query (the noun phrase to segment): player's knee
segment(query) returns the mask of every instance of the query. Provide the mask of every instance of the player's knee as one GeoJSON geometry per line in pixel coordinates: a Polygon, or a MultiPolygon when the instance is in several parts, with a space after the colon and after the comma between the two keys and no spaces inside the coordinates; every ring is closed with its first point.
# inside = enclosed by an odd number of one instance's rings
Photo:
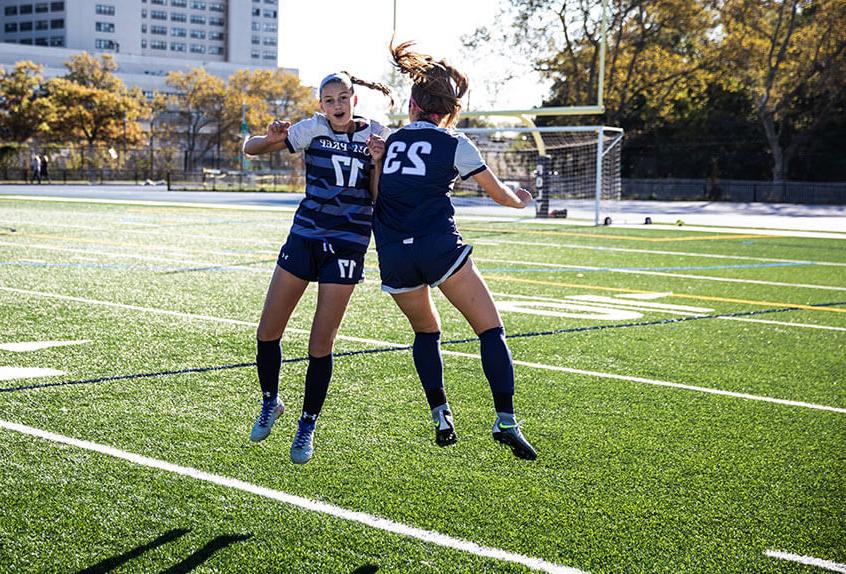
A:
{"type": "Polygon", "coordinates": [[[309,354],[314,357],[322,357],[331,354],[333,350],[334,340],[334,336],[326,337],[322,337],[310,339],[308,349],[309,354]]]}
{"type": "Polygon", "coordinates": [[[280,339],[283,333],[281,328],[268,325],[260,322],[255,333],[258,341],[270,341],[280,339]]]}

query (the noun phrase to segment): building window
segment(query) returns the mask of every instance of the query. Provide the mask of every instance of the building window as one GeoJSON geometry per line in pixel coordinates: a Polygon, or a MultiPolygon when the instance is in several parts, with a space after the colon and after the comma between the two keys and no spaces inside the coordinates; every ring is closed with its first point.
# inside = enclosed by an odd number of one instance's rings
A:
{"type": "Polygon", "coordinates": [[[193,15],[193,13],[190,17],[190,21],[192,24],[201,25],[205,25],[206,23],[206,17],[201,15],[193,15]]]}
{"type": "Polygon", "coordinates": [[[209,32],[208,36],[210,41],[211,40],[218,41],[223,41],[224,39],[224,34],[220,32],[209,32]]]}
{"type": "Polygon", "coordinates": [[[64,45],[64,37],[60,36],[55,36],[50,38],[50,46],[57,47],[63,47],[64,45]]]}
{"type": "Polygon", "coordinates": [[[141,32],[144,34],[146,34],[148,30],[147,25],[148,24],[142,24],[141,27],[141,32]]]}
{"type": "Polygon", "coordinates": [[[167,20],[167,13],[163,11],[155,10],[151,10],[150,15],[151,19],[163,20],[167,20]]]}
{"type": "Polygon", "coordinates": [[[95,39],[95,46],[97,49],[110,50],[115,50],[117,45],[113,40],[109,39],[95,39]]]}
{"type": "Polygon", "coordinates": [[[8,23],[9,22],[5,23],[5,32],[8,33],[17,32],[18,30],[18,25],[16,22],[8,23]]]}
{"type": "Polygon", "coordinates": [[[64,29],[64,19],[55,19],[51,20],[50,25],[51,29],[64,29]]]}
{"type": "Polygon", "coordinates": [[[157,50],[166,50],[167,48],[167,44],[165,41],[157,40],[151,40],[150,45],[151,48],[157,50]]]}
{"type": "Polygon", "coordinates": [[[263,45],[268,46],[276,46],[277,44],[277,39],[274,37],[264,37],[263,40],[263,45]]]}
{"type": "Polygon", "coordinates": [[[182,13],[171,13],[171,21],[178,22],[186,22],[187,18],[186,14],[182,13]]]}
{"type": "Polygon", "coordinates": [[[201,10],[205,10],[206,8],[206,2],[200,1],[192,1],[191,3],[191,7],[192,9],[201,10]]]}
{"type": "Polygon", "coordinates": [[[255,17],[260,17],[261,13],[261,9],[259,8],[253,8],[252,11],[252,16],[255,17]]]}
{"type": "Polygon", "coordinates": [[[96,14],[101,15],[106,15],[115,16],[115,8],[113,5],[97,4],[95,10],[96,14]]]}
{"type": "Polygon", "coordinates": [[[142,18],[147,18],[147,10],[142,8],[141,13],[142,18]]]}
{"type": "Polygon", "coordinates": [[[19,28],[21,32],[28,31],[32,31],[33,27],[33,22],[29,21],[25,22],[21,22],[20,24],[20,28],[19,28]]]}
{"type": "Polygon", "coordinates": [[[198,39],[205,39],[206,35],[205,31],[192,29],[190,33],[191,38],[198,39]]]}
{"type": "Polygon", "coordinates": [[[273,6],[277,5],[277,0],[264,0],[264,4],[275,5],[273,6]]]}
{"type": "Polygon", "coordinates": [[[141,47],[142,49],[146,49],[148,44],[146,39],[142,39],[141,42],[141,47]]]}
{"type": "Polygon", "coordinates": [[[213,12],[219,12],[221,13],[225,11],[225,8],[223,4],[217,3],[211,3],[209,6],[209,10],[213,12]]]}
{"type": "Polygon", "coordinates": [[[191,44],[190,49],[191,53],[204,54],[206,51],[205,47],[204,45],[196,44],[191,44]]]}
{"type": "Polygon", "coordinates": [[[218,26],[222,27],[224,26],[224,22],[223,18],[215,17],[209,17],[209,25],[214,26],[218,26]]]}
{"type": "Polygon", "coordinates": [[[48,30],[49,28],[49,22],[46,20],[40,20],[35,22],[35,29],[38,30],[48,30]]]}
{"type": "Polygon", "coordinates": [[[166,0],[150,0],[150,4],[157,5],[166,5],[166,0]]]}
{"type": "Polygon", "coordinates": [[[175,28],[171,28],[171,36],[176,37],[186,37],[187,35],[187,30],[183,28],[179,28],[173,27],[175,28]]]}
{"type": "Polygon", "coordinates": [[[65,7],[63,0],[58,2],[51,2],[50,9],[54,12],[60,11],[64,11],[65,7]]]}
{"type": "Polygon", "coordinates": [[[276,19],[277,17],[277,11],[275,10],[265,10],[264,9],[263,14],[265,18],[269,18],[276,19]]]}
{"type": "Polygon", "coordinates": [[[181,52],[185,52],[186,50],[186,44],[184,43],[176,42],[172,42],[170,46],[171,51],[181,52]]]}
{"type": "Polygon", "coordinates": [[[223,47],[219,46],[210,46],[208,49],[208,53],[214,55],[222,55],[223,53],[223,47]]]}
{"type": "Polygon", "coordinates": [[[176,7],[184,8],[187,7],[187,0],[171,0],[171,6],[176,7]]]}
{"type": "Polygon", "coordinates": [[[96,22],[95,27],[96,31],[98,32],[115,33],[115,27],[114,23],[108,22],[96,22]]]}
{"type": "Polygon", "coordinates": [[[259,22],[252,22],[252,26],[251,27],[252,31],[260,31],[261,27],[259,22]]]}
{"type": "MultiPolygon", "coordinates": [[[[261,56],[261,54],[259,50],[252,50],[251,53],[251,57],[255,59],[259,59],[261,56]]],[[[253,0],[255,1],[257,0],[253,0]]]]}
{"type": "Polygon", "coordinates": [[[20,44],[25,45],[32,45],[32,39],[30,38],[25,38],[20,40],[20,44]]]}
{"type": "Polygon", "coordinates": [[[264,51],[262,57],[263,59],[268,60],[274,60],[278,57],[277,56],[276,52],[264,51]]]}
{"type": "Polygon", "coordinates": [[[8,16],[14,16],[18,14],[18,7],[16,6],[6,6],[4,10],[5,15],[8,16]]]}
{"type": "MultiPolygon", "coordinates": [[[[44,2],[42,3],[36,3],[35,6],[35,12],[38,13],[45,13],[49,11],[49,7],[48,3],[44,2]]],[[[45,43],[44,45],[46,45],[46,39],[44,39],[45,43]]]]}
{"type": "Polygon", "coordinates": [[[167,35],[167,27],[158,25],[151,25],[150,29],[150,33],[156,35],[167,35]]]}
{"type": "Polygon", "coordinates": [[[264,23],[262,27],[264,32],[276,33],[277,31],[277,25],[274,23],[264,23]]]}
{"type": "Polygon", "coordinates": [[[30,14],[33,12],[33,8],[31,4],[27,4],[29,5],[21,5],[19,9],[19,13],[22,14],[30,14]]]}
{"type": "Polygon", "coordinates": [[[45,37],[40,37],[35,39],[35,45],[42,46],[47,46],[48,44],[48,39],[45,37]]]}

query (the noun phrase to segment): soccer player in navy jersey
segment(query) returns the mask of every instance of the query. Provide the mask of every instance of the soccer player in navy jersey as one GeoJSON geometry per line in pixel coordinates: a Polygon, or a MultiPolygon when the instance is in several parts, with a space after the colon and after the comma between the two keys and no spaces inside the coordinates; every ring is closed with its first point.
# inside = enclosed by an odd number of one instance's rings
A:
{"type": "Polygon", "coordinates": [[[367,143],[372,134],[387,138],[390,129],[352,114],[357,98],[352,85],[357,84],[381,91],[390,98],[390,89],[381,84],[369,83],[341,71],[322,79],[319,90],[320,113],[293,124],[277,119],[270,124],[266,135],[250,137],[245,143],[244,152],[254,155],[274,152],[286,148],[292,153],[304,151],[306,170],[306,193],[295,214],[289,236],[281,249],[266,297],[257,332],[257,370],[263,397],[261,412],[252,429],[250,439],[257,442],[268,436],[275,421],[285,408],[277,394],[281,361],[281,340],[287,324],[309,282],[319,282],[317,304],[310,334],[303,409],[290,453],[293,463],[303,464],[312,458],[315,423],[325,401],[333,366],[333,343],[355,285],[364,280],[364,256],[370,240],[372,209],[370,182],[372,163],[367,143]]]}
{"type": "Polygon", "coordinates": [[[491,388],[496,415],[492,438],[510,447],[516,457],[532,460],[538,455],[520,430],[514,415],[514,375],[512,357],[506,342],[502,322],[488,288],[469,257],[473,247],[464,243],[456,228],[450,194],[456,177],[473,178],[492,199],[502,205],[521,209],[531,204],[531,194],[522,188],[512,192],[487,167],[475,145],[464,135],[451,129],[460,111],[460,100],[469,87],[465,75],[447,63],[411,50],[412,43],[407,42],[391,48],[394,64],[400,72],[410,77],[413,83],[409,105],[409,124],[390,135],[385,142],[371,139],[371,151],[377,166],[372,183],[376,199],[373,228],[378,255],[383,290],[391,294],[415,331],[413,359],[427,398],[436,430],[436,443],[440,446],[452,445],[457,440],[451,411],[445,394],[440,346],[440,320],[429,289],[437,287],[464,316],[480,339],[482,366],[491,388]]]}

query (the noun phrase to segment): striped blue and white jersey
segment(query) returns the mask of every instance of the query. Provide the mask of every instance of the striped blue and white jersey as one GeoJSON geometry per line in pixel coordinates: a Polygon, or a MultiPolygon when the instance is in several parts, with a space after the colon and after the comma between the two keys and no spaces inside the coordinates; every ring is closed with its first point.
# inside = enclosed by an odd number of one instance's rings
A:
{"type": "Polygon", "coordinates": [[[438,127],[428,121],[417,121],[397,130],[387,139],[385,155],[374,216],[373,230],[377,246],[405,240],[412,237],[442,232],[455,233],[454,210],[450,197],[456,178],[466,179],[488,169],[478,149],[465,135],[457,131],[438,127]]]}
{"type": "Polygon", "coordinates": [[[371,157],[365,142],[372,133],[387,138],[391,130],[373,121],[355,116],[356,132],[334,132],[325,115],[316,112],[313,117],[297,122],[289,128],[286,144],[292,153],[304,150],[306,169],[306,195],[300,204],[294,217],[291,233],[313,239],[346,243],[365,250],[370,240],[373,208],[369,189],[370,183],[371,157]]]}

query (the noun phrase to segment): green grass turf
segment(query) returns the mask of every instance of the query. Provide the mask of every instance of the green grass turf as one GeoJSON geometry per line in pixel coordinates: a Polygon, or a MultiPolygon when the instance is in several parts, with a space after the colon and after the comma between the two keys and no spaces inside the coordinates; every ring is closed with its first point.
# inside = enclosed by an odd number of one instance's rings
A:
{"type": "MultiPolygon", "coordinates": [[[[808,568],[763,556],[769,548],[845,563],[846,414],[517,365],[517,412],[541,455],[535,464],[517,460],[490,440],[491,398],[477,359],[445,354],[446,380],[460,441],[448,450],[434,447],[428,413],[408,351],[340,357],[316,438],[316,460],[301,468],[287,461],[301,399],[305,362],[284,364],[280,392],[289,407],[268,440],[255,446],[246,439],[259,405],[252,367],[0,393],[0,418],[238,479],[482,544],[592,572],[810,572],[808,568]]],[[[290,213],[15,201],[0,201],[0,286],[84,298],[90,303],[0,290],[1,342],[88,339],[88,344],[24,353],[0,352],[0,366],[60,368],[65,376],[0,382],[7,387],[251,362],[256,322],[276,253],[290,223],[290,213]],[[163,315],[157,309],[205,315],[205,319],[163,315]],[[125,310],[95,301],[144,307],[125,310]]],[[[0,572],[74,572],[127,554],[171,532],[172,539],[126,560],[117,571],[144,572],[191,566],[197,572],[524,572],[525,567],[448,549],[87,451],[0,429],[0,572]]],[[[784,237],[736,239],[685,230],[605,229],[468,221],[466,238],[478,240],[474,254],[499,301],[542,296],[561,302],[574,295],[619,296],[619,289],[690,296],[658,298],[661,303],[709,308],[708,315],[763,310],[775,303],[790,305],[846,301],[846,291],[716,281],[604,271],[545,271],[535,263],[616,268],[658,268],[767,263],[653,252],[660,251],[845,263],[842,241],[784,237]],[[653,251],[649,253],[579,249],[595,246],[653,251]]],[[[712,319],[511,339],[510,347],[518,360],[846,408],[846,331],[712,319]]],[[[381,346],[343,339],[347,336],[409,344],[413,335],[391,300],[378,289],[375,255],[370,254],[368,281],[357,288],[336,345],[337,353],[381,346]]],[[[804,266],[675,270],[671,273],[845,287],[846,266],[814,264],[804,266]]],[[[510,334],[671,319],[679,316],[650,312],[626,321],[507,313],[503,317],[510,334]]],[[[846,327],[846,313],[808,309],[749,316],[761,320],[846,327]]],[[[445,341],[473,336],[462,317],[437,293],[445,341]]],[[[289,332],[283,345],[286,359],[305,356],[308,335],[289,332]]],[[[311,287],[290,324],[308,330],[315,304],[311,287]]],[[[477,354],[478,343],[444,346],[445,350],[477,354]]]]}

